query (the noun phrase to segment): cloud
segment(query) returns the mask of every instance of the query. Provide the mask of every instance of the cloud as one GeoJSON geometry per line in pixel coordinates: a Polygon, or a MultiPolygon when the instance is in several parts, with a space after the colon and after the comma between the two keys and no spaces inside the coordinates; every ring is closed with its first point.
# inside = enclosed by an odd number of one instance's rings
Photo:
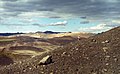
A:
{"type": "MultiPolygon", "coordinates": [[[[110,23],[105,23],[108,22],[109,19],[109,22],[115,19],[116,19],[120,18],[120,0],[0,0],[0,17],[2,17],[2,19],[6,20],[5,22],[7,21],[6,19],[13,17],[17,19],[18,18],[23,19],[27,17],[28,18],[37,18],[41,17],[50,18],[74,18],[78,17],[79,18],[89,20],[87,21],[82,21],[81,24],[87,24],[92,21],[88,21],[91,20],[94,22],[98,21],[100,23],[104,23],[108,25],[101,26],[100,24],[94,27],[92,27],[91,26],[90,31],[99,31],[113,27],[118,26],[119,26],[119,21],[114,21],[110,23]],[[81,16],[83,17],[80,17],[81,16]]],[[[42,25],[49,26],[65,26],[67,23],[67,21],[62,21],[64,22],[59,22],[47,24],[41,24],[37,23],[32,25],[40,26],[44,26],[42,25]]],[[[25,22],[31,22],[34,20],[25,20],[25,22]]],[[[8,23],[5,24],[9,24],[9,21],[8,23]]],[[[86,27],[85,31],[87,29],[86,27]]],[[[13,25],[15,25],[14,23],[13,25]]],[[[20,25],[19,23],[18,25],[20,25]]]]}
{"type": "Polygon", "coordinates": [[[120,26],[120,24],[107,24],[103,23],[101,24],[97,24],[99,25],[95,26],[84,28],[81,27],[79,30],[80,31],[90,32],[97,33],[104,31],[106,31],[114,27],[120,26]]]}
{"type": "Polygon", "coordinates": [[[38,24],[36,23],[31,25],[42,27],[49,26],[66,26],[68,22],[66,21],[62,21],[64,22],[59,22],[47,24],[38,24]]]}
{"type": "MultiPolygon", "coordinates": [[[[8,14],[10,17],[10,15],[13,16],[12,12],[13,13],[17,16],[22,15],[25,13],[37,13],[37,15],[39,11],[41,15],[41,12],[43,16],[48,17],[53,17],[57,16],[60,17],[62,16],[60,15],[65,15],[61,17],[67,17],[68,17],[69,14],[69,17],[76,17],[83,16],[87,16],[89,18],[95,18],[93,19],[100,18],[98,19],[114,18],[118,17],[118,16],[120,13],[120,1],[118,0],[113,0],[115,1],[111,0],[74,0],[76,1],[70,0],[2,0],[3,4],[1,8],[5,9],[4,10],[4,13],[8,14]],[[49,12],[49,16],[48,14],[49,12]]],[[[34,14],[33,14],[32,16],[38,16],[34,14]]],[[[29,16],[28,14],[27,16],[29,16]]]]}
{"type": "Polygon", "coordinates": [[[115,23],[120,24],[120,20],[112,20],[112,23],[115,23]]]}
{"type": "Polygon", "coordinates": [[[28,24],[28,23],[37,22],[38,22],[38,20],[29,18],[22,18],[24,19],[20,19],[20,22],[28,24]]]}
{"type": "Polygon", "coordinates": [[[67,23],[67,21],[62,21],[64,22],[58,22],[49,24],[49,26],[65,26],[67,23]]]}

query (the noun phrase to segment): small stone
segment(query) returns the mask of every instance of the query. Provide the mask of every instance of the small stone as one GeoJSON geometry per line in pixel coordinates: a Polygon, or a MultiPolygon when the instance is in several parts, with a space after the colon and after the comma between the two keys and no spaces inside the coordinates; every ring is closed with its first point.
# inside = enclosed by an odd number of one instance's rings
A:
{"type": "Polygon", "coordinates": [[[53,74],[53,72],[49,73],[52,74],[53,74]]]}
{"type": "Polygon", "coordinates": [[[45,65],[41,66],[44,67],[45,67],[45,65]]]}
{"type": "Polygon", "coordinates": [[[106,42],[102,41],[104,42],[100,42],[104,44],[106,42]]]}
{"type": "Polygon", "coordinates": [[[103,51],[106,52],[107,52],[108,48],[109,47],[103,47],[103,51]]]}
{"type": "Polygon", "coordinates": [[[110,58],[110,56],[105,56],[105,61],[108,61],[110,58]]]}
{"type": "Polygon", "coordinates": [[[84,57],[87,59],[89,59],[89,57],[84,57]]]}
{"type": "Polygon", "coordinates": [[[23,62],[19,61],[20,64],[23,62]]]}
{"type": "Polygon", "coordinates": [[[44,74],[44,72],[40,72],[43,74],[44,74]]]}
{"type": "Polygon", "coordinates": [[[63,55],[67,53],[65,52],[62,53],[63,55]]]}
{"type": "Polygon", "coordinates": [[[23,72],[26,72],[25,68],[24,70],[23,68],[23,72]]]}
{"type": "Polygon", "coordinates": [[[108,49],[108,47],[103,47],[104,50],[108,49]]]}
{"type": "Polygon", "coordinates": [[[106,66],[110,65],[108,64],[110,63],[106,63],[106,66]]]}
{"type": "Polygon", "coordinates": [[[116,58],[116,56],[113,56],[113,58],[116,58]]]}
{"type": "Polygon", "coordinates": [[[108,55],[104,57],[109,58],[111,57],[108,55]]]}
{"type": "Polygon", "coordinates": [[[105,40],[105,41],[100,42],[104,44],[105,43],[109,43],[109,40],[105,40]]]}
{"type": "Polygon", "coordinates": [[[105,43],[109,43],[109,40],[106,40],[105,43]]]}
{"type": "Polygon", "coordinates": [[[70,54],[68,54],[68,57],[70,57],[70,54]]]}
{"type": "Polygon", "coordinates": [[[77,47],[76,50],[79,50],[77,47]]]}
{"type": "Polygon", "coordinates": [[[119,60],[117,59],[116,57],[114,60],[115,62],[119,60]]]}
{"type": "Polygon", "coordinates": [[[20,72],[15,72],[18,74],[20,74],[20,72]]]}
{"type": "Polygon", "coordinates": [[[96,42],[97,41],[93,39],[92,42],[96,42]]]}
{"type": "Polygon", "coordinates": [[[103,69],[104,73],[105,72],[109,71],[107,69],[103,69]]]}
{"type": "Polygon", "coordinates": [[[97,74],[97,72],[93,72],[92,74],[97,74]]]}
{"type": "Polygon", "coordinates": [[[31,70],[33,68],[28,68],[31,70]]]}
{"type": "Polygon", "coordinates": [[[24,67],[28,68],[30,66],[27,65],[24,67]]]}

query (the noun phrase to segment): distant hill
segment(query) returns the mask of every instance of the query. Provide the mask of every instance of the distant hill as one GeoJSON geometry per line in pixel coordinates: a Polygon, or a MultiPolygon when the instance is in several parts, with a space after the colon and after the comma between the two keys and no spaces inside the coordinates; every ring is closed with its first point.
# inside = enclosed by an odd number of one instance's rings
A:
{"type": "MultiPolygon", "coordinates": [[[[0,36],[9,36],[22,34],[28,34],[26,33],[0,33],[0,36]]],[[[38,33],[51,34],[56,34],[63,33],[67,33],[65,32],[59,32],[47,31],[44,32],[38,31],[34,33],[38,33]]]]}
{"type": "Polygon", "coordinates": [[[63,33],[61,32],[56,32],[50,31],[46,31],[42,33],[49,34],[54,34],[63,33]]]}
{"type": "Polygon", "coordinates": [[[70,36],[77,38],[78,36],[82,37],[86,37],[86,38],[91,36],[96,35],[92,33],[88,33],[76,32],[57,32],[45,31],[47,32],[43,32],[31,33],[27,33],[20,36],[26,36],[38,38],[52,38],[57,37],[70,36]]]}
{"type": "Polygon", "coordinates": [[[24,33],[0,33],[0,36],[8,36],[21,34],[26,34],[24,33]]]}
{"type": "Polygon", "coordinates": [[[60,32],[46,31],[44,32],[38,31],[37,32],[33,33],[35,32],[25,33],[18,33],[20,32],[16,33],[0,33],[0,36],[7,36],[11,37],[22,36],[27,36],[37,38],[52,38],[57,37],[70,36],[77,38],[79,36],[88,38],[86,37],[89,37],[94,35],[96,34],[91,33],[77,32],[60,32]]]}

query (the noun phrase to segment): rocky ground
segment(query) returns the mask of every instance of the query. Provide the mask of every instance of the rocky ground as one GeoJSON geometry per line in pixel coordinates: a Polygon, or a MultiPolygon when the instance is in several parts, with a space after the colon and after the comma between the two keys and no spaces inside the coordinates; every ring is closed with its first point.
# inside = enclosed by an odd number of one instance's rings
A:
{"type": "Polygon", "coordinates": [[[74,42],[71,43],[57,49],[49,52],[44,53],[43,55],[39,55],[26,60],[20,61],[17,62],[6,66],[0,67],[0,74],[120,74],[120,27],[116,27],[118,28],[115,28],[106,32],[90,37],[86,39],[82,39],[78,41],[74,42]]]}

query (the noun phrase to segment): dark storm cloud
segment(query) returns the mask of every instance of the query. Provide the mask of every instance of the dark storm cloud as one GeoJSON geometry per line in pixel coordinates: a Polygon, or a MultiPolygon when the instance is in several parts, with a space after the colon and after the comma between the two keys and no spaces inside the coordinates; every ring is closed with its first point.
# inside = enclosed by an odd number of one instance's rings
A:
{"type": "MultiPolygon", "coordinates": [[[[59,14],[66,14],[66,15],[62,17],[66,17],[67,14],[71,14],[71,17],[74,16],[78,17],[81,16],[85,16],[89,18],[99,19],[116,18],[117,18],[119,14],[120,16],[120,0],[23,0],[19,1],[15,0],[5,0],[3,1],[8,1],[3,4],[2,8],[6,10],[3,12],[7,12],[9,14],[14,12],[16,15],[22,14],[26,12],[40,12],[42,13],[42,11],[47,11],[48,12],[57,13],[56,15],[50,14],[49,14],[50,16],[47,15],[46,17],[56,17],[56,16],[60,17],[59,14]]],[[[43,13],[44,15],[45,13],[43,12],[43,13]]],[[[11,16],[13,16],[12,14],[11,16]]],[[[86,17],[82,17],[84,18],[86,17]]]]}

